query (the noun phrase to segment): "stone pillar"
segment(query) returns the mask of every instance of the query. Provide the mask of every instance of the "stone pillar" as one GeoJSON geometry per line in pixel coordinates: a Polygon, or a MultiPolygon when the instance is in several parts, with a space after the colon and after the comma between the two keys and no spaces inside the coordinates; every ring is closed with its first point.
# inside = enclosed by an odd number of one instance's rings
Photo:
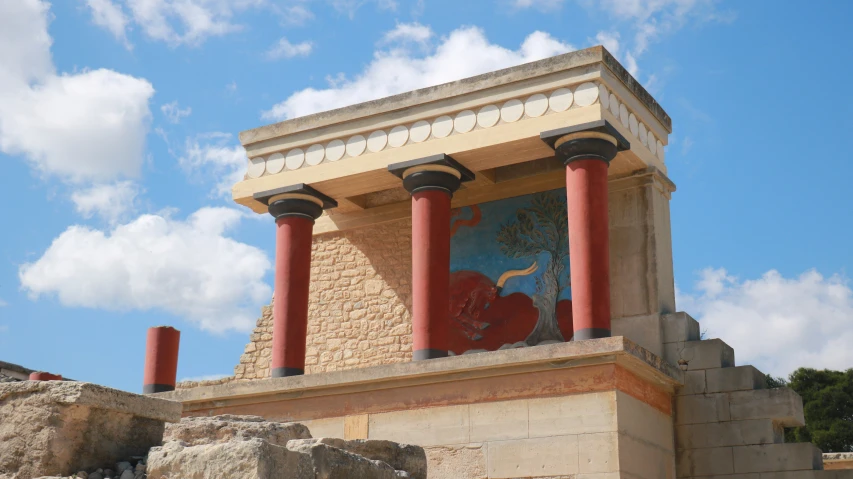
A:
{"type": "Polygon", "coordinates": [[[412,195],[412,283],[413,305],[412,311],[413,343],[413,360],[420,360],[446,357],[448,353],[450,323],[449,312],[450,238],[450,206],[453,193],[459,188],[462,181],[469,181],[474,178],[473,173],[447,155],[440,155],[389,165],[389,170],[403,180],[403,186],[412,195]]]}
{"type": "Polygon", "coordinates": [[[180,331],[170,326],[149,327],[147,335],[145,365],[143,387],[143,394],[156,393],[175,390],[180,338],[180,331]]]}
{"type": "Polygon", "coordinates": [[[62,375],[52,374],[53,373],[44,372],[38,371],[40,372],[32,372],[29,376],[29,380],[36,381],[44,381],[59,380],[59,381],[63,380],[62,375]]]}
{"type": "Polygon", "coordinates": [[[551,144],[566,167],[566,178],[573,324],[575,340],[611,337],[610,278],[608,199],[608,163],[616,156],[621,142],[628,143],[608,124],[602,121],[600,125],[583,125],[541,134],[551,144]]]}
{"type": "Polygon", "coordinates": [[[270,369],[272,377],[284,377],[304,374],[308,315],[313,224],[325,209],[336,206],[334,201],[310,187],[300,184],[269,192],[265,198],[276,224],[276,249],[274,286],[272,355],[270,369]]]}

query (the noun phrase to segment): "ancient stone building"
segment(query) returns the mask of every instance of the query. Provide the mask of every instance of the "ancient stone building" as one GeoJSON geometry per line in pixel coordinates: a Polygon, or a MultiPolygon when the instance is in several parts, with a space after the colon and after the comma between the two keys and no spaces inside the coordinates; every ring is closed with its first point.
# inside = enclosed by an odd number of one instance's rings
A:
{"type": "Polygon", "coordinates": [[[853,478],[853,471],[824,470],[820,452],[810,444],[784,444],[782,429],[803,424],[802,401],[789,389],[767,389],[763,374],[750,366],[736,366],[734,351],[721,339],[700,340],[698,323],[675,306],[669,203],[676,186],[667,176],[665,149],[673,124],[663,108],[603,47],[596,47],[466,79],[250,130],[239,135],[249,158],[245,179],[233,187],[234,201],[270,218],[270,241],[276,241],[275,301],[265,308],[232,379],[159,394],[184,402],[184,415],[251,414],[274,420],[304,422],[316,436],[394,440],[426,447],[429,478],[706,478],[761,479],[853,478]]]}

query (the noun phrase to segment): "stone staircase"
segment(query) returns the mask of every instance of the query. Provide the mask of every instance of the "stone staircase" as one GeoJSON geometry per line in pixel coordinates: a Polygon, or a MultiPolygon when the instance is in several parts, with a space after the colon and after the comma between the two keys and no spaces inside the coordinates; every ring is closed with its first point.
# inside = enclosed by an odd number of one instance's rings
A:
{"type": "Polygon", "coordinates": [[[853,479],[853,470],[823,470],[822,452],[811,443],[784,443],[784,428],[805,425],[801,396],[788,388],[768,389],[765,375],[752,366],[735,366],[735,351],[720,339],[700,340],[699,323],[685,313],[663,315],[664,357],[672,363],[679,365],[684,372],[685,385],[677,392],[674,401],[674,416],[676,447],[676,473],[678,478],[731,479],[853,479]]]}

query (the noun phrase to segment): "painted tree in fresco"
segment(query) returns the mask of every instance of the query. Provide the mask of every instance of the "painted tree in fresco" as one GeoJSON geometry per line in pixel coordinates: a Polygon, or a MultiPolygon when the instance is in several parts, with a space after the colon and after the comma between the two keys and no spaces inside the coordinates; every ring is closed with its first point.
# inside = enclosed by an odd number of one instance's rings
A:
{"type": "Polygon", "coordinates": [[[567,215],[565,199],[557,192],[537,193],[532,198],[529,206],[517,210],[515,219],[502,225],[496,239],[501,246],[501,252],[512,258],[536,258],[543,252],[549,253],[549,259],[543,273],[536,278],[537,293],[531,298],[539,312],[538,320],[534,329],[526,339],[527,343],[533,345],[546,340],[564,340],[557,323],[556,307],[560,292],[569,285],[571,281],[561,281],[569,253],[567,215]]]}

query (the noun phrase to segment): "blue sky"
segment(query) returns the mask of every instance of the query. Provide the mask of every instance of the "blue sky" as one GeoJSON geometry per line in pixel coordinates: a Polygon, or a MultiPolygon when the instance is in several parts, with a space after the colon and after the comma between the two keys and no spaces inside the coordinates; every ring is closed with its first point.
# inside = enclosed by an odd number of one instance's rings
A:
{"type": "Polygon", "coordinates": [[[853,72],[849,23],[853,10],[850,2],[716,2],[708,0],[512,0],[455,2],[434,0],[60,0],[0,2],[0,222],[0,359],[132,391],[141,390],[145,329],[167,323],[183,330],[179,378],[230,374],[242,351],[255,317],[270,295],[274,234],[271,219],[250,214],[230,202],[227,191],[246,164],[235,135],[240,131],[282,119],[458,78],[600,43],[605,44],[657,98],[674,120],[667,155],[669,175],[678,186],[671,203],[678,306],[699,319],[710,337],[721,337],[736,348],[738,360],[781,375],[799,366],[853,368],[853,296],[847,274],[851,264],[851,164],[846,139],[853,128],[853,98],[846,83],[853,72]]]}

